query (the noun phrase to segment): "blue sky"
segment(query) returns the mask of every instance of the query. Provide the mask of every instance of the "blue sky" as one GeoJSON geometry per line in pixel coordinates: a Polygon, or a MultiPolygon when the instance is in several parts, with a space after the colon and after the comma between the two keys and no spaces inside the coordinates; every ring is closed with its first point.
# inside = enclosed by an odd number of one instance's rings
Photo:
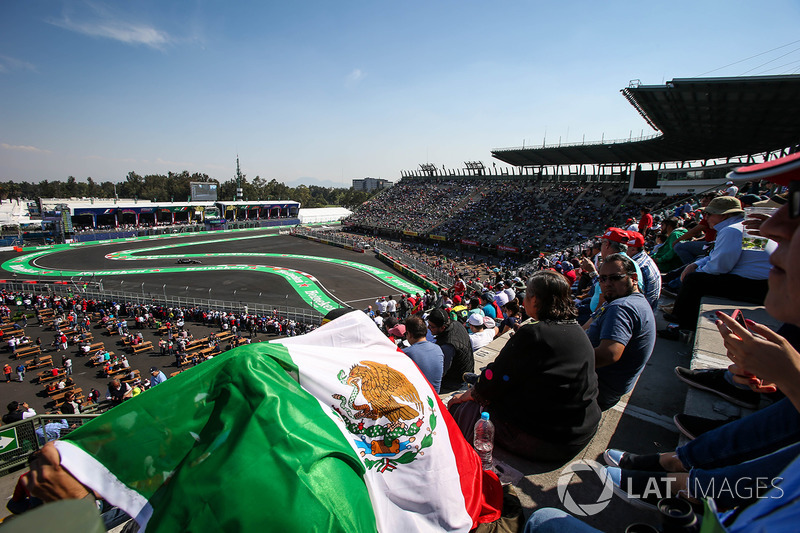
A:
{"type": "Polygon", "coordinates": [[[442,1],[372,2],[141,1],[123,2],[2,0],[0,12],[0,181],[87,179],[121,181],[127,173],[201,172],[224,182],[233,176],[238,152],[244,174],[287,182],[349,186],[352,178],[377,177],[398,181],[401,172],[425,162],[461,169],[464,161],[480,160],[491,166],[491,149],[587,140],[616,139],[653,133],[619,92],[633,78],[650,85],[685,77],[800,73],[800,3],[795,0],[631,2],[442,1]]]}

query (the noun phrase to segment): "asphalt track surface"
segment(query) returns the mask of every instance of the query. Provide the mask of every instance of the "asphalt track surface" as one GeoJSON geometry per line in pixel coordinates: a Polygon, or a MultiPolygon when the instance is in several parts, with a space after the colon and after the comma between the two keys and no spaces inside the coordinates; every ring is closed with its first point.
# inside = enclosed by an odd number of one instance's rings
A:
{"type": "MultiPolygon", "coordinates": [[[[63,248],[40,249],[41,255],[27,261],[30,271],[17,271],[18,278],[47,280],[70,279],[78,283],[85,281],[101,282],[106,290],[170,296],[258,303],[305,308],[313,306],[298,291],[297,284],[286,279],[284,269],[308,277],[301,281],[312,280],[329,299],[340,305],[364,308],[381,296],[410,292],[397,287],[410,283],[377,259],[372,252],[360,253],[287,235],[280,235],[273,229],[260,231],[197,233],[154,239],[135,239],[63,248]],[[202,261],[201,265],[176,265],[179,257],[191,257],[202,261]],[[380,269],[385,275],[376,276],[373,269],[380,269]]],[[[1,253],[0,257],[5,271],[14,272],[8,268],[11,260],[29,257],[30,251],[20,253],[1,253]]]]}

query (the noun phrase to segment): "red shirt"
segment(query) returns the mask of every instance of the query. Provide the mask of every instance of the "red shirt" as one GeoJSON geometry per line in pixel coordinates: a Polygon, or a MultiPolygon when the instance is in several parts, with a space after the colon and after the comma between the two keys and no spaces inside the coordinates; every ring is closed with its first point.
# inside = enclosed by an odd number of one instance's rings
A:
{"type": "Polygon", "coordinates": [[[644,234],[644,230],[651,228],[653,225],[653,216],[649,213],[645,213],[641,218],[638,225],[639,233],[644,234]]]}

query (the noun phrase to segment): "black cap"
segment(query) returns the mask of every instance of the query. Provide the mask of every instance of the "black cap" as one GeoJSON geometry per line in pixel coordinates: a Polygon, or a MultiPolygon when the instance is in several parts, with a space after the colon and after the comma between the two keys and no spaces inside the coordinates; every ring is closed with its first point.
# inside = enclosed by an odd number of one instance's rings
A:
{"type": "Polygon", "coordinates": [[[343,307],[341,308],[333,309],[326,314],[322,320],[322,324],[325,324],[355,310],[355,309],[348,307],[343,307]]]}
{"type": "Polygon", "coordinates": [[[429,314],[427,320],[437,326],[440,327],[447,325],[450,321],[450,315],[440,308],[436,308],[429,314]]]}
{"type": "Polygon", "coordinates": [[[157,372],[160,370],[156,367],[154,366],[150,368],[150,372],[152,373],[153,372],[157,372]]]}

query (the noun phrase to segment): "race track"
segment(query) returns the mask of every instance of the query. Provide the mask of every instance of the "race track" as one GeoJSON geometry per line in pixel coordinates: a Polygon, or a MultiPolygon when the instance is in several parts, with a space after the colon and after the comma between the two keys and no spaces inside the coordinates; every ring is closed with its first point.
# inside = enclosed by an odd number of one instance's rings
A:
{"type": "Polygon", "coordinates": [[[178,234],[61,245],[27,249],[22,253],[2,253],[2,269],[17,275],[18,279],[70,279],[78,285],[84,282],[101,282],[105,289],[147,294],[260,303],[296,307],[311,307],[322,312],[345,305],[361,309],[381,296],[418,292],[424,290],[391,270],[371,253],[359,253],[286,235],[280,235],[273,229],[178,234]],[[176,264],[180,258],[199,260],[203,264],[176,264]]]}

